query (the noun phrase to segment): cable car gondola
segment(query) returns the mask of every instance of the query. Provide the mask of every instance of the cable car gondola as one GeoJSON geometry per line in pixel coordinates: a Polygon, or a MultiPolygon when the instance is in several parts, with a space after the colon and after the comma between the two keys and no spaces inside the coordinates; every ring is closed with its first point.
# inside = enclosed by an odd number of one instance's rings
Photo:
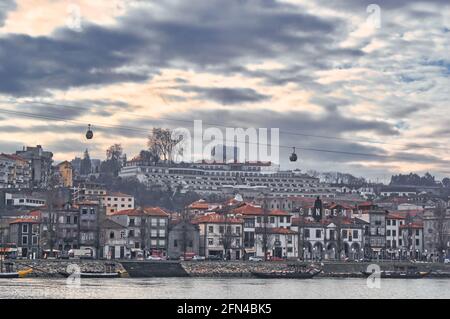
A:
{"type": "Polygon", "coordinates": [[[293,152],[290,157],[290,161],[292,162],[296,162],[298,158],[297,154],[295,152],[295,146],[293,149],[293,152]]]}
{"type": "Polygon", "coordinates": [[[93,138],[93,131],[91,130],[91,126],[89,123],[88,128],[88,129],[86,133],[86,138],[89,140],[93,138]]]}

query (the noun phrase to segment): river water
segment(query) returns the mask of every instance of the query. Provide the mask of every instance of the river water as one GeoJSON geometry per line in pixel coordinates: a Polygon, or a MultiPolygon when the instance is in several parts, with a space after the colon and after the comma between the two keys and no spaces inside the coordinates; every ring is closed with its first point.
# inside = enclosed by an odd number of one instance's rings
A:
{"type": "Polygon", "coordinates": [[[60,298],[70,298],[74,299],[85,298],[91,299],[118,298],[138,298],[153,299],[162,298],[166,299],[177,298],[197,299],[202,298],[225,299],[267,299],[271,298],[296,299],[324,298],[328,299],[341,298],[361,299],[376,298],[450,298],[450,279],[426,279],[410,280],[382,279],[379,288],[369,288],[366,279],[348,279],[318,278],[309,280],[279,279],[268,280],[260,279],[239,279],[181,278],[149,278],[135,279],[131,278],[109,279],[81,279],[81,282],[69,282],[65,279],[51,279],[26,278],[22,279],[0,279],[0,299],[27,298],[55,299],[60,298]]]}

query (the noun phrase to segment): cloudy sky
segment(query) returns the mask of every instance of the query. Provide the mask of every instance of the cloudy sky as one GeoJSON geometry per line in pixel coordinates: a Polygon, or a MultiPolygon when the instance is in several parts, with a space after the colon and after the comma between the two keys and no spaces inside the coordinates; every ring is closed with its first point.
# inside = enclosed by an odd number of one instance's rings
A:
{"type": "Polygon", "coordinates": [[[440,176],[450,173],[450,103],[450,4],[448,0],[377,0],[375,6],[367,7],[375,1],[351,0],[221,0],[147,0],[0,0],[0,152],[12,152],[24,145],[41,145],[54,152],[56,161],[73,158],[88,147],[92,157],[103,158],[107,145],[121,142],[129,158],[145,147],[147,131],[154,127],[191,127],[194,119],[230,127],[280,128],[280,144],[307,149],[298,151],[301,161],[288,163],[289,148],[280,149],[282,166],[287,169],[339,170],[371,178],[385,178],[393,172],[430,171],[440,176]],[[96,128],[94,141],[85,141],[83,132],[89,122],[96,128]],[[320,152],[330,149],[341,153],[320,152]]]}

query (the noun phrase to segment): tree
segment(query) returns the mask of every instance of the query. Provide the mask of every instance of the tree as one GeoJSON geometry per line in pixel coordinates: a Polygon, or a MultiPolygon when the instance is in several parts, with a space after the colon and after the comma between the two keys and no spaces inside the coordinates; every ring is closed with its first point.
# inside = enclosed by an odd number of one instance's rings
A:
{"type": "Polygon", "coordinates": [[[179,143],[183,141],[183,136],[181,135],[175,138],[172,137],[173,131],[169,129],[153,128],[152,133],[148,137],[148,141],[147,143],[149,151],[156,155],[156,156],[164,161],[172,162],[173,160],[174,151],[176,147],[179,143]]]}
{"type": "Polygon", "coordinates": [[[449,232],[450,230],[448,226],[449,221],[450,217],[447,214],[447,205],[444,201],[439,201],[436,205],[434,212],[435,221],[436,237],[436,248],[438,251],[439,258],[442,262],[445,258],[445,252],[447,248],[447,244],[449,240],[449,232]]]}
{"type": "Polygon", "coordinates": [[[232,232],[232,221],[230,216],[226,213],[224,213],[223,218],[224,216],[224,221],[221,227],[223,227],[223,228],[220,232],[220,240],[221,240],[225,256],[226,259],[229,260],[231,256],[230,250],[231,250],[234,237],[237,235],[232,232]]]}
{"type": "Polygon", "coordinates": [[[84,153],[84,156],[82,160],[81,159],[80,170],[80,174],[83,175],[88,175],[90,174],[92,170],[92,166],[90,156],[88,150],[86,149],[84,153]]]}
{"type": "Polygon", "coordinates": [[[118,176],[119,173],[122,166],[123,160],[123,149],[121,145],[122,144],[114,144],[107,149],[106,153],[107,157],[106,161],[105,161],[101,163],[100,172],[104,174],[109,175],[118,176]]]}
{"type": "Polygon", "coordinates": [[[272,235],[269,228],[269,218],[270,212],[268,208],[267,199],[266,195],[264,195],[263,203],[262,207],[263,211],[262,222],[262,226],[260,230],[261,234],[261,237],[257,236],[259,237],[260,244],[261,243],[264,255],[264,261],[267,261],[267,255],[269,251],[272,247],[273,241],[272,235]]]}
{"type": "Polygon", "coordinates": [[[160,159],[158,155],[152,150],[141,150],[139,156],[142,161],[146,163],[158,163],[160,159]]]}

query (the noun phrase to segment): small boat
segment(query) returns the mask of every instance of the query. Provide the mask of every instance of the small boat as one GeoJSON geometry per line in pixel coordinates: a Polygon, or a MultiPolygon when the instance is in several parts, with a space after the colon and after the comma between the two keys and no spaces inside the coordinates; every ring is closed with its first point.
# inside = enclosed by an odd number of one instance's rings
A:
{"type": "Polygon", "coordinates": [[[11,278],[23,278],[25,277],[32,272],[32,269],[26,269],[28,270],[24,270],[12,272],[1,272],[0,275],[0,279],[11,278]]]}
{"type": "Polygon", "coordinates": [[[15,270],[15,266],[13,262],[9,261],[4,262],[3,260],[4,256],[0,256],[0,279],[5,278],[21,278],[25,277],[33,271],[32,268],[31,268],[24,270],[15,270]],[[2,271],[5,269],[5,272],[2,271]]]}
{"type": "MultiPolygon", "coordinates": [[[[381,272],[380,273],[380,278],[397,279],[419,279],[427,277],[431,272],[405,272],[387,271],[383,271],[381,272]]],[[[365,277],[369,277],[375,273],[367,272],[362,272],[362,273],[365,277]]]]}
{"type": "MultiPolygon", "coordinates": [[[[424,272],[422,271],[418,271],[416,267],[395,267],[395,271],[383,271],[379,272],[380,278],[397,279],[417,279],[424,278],[430,275],[431,271],[424,272]]],[[[365,271],[361,273],[366,277],[368,277],[372,275],[378,273],[365,271]]]]}
{"type": "Polygon", "coordinates": [[[313,278],[322,272],[322,270],[317,270],[316,268],[315,270],[305,271],[284,271],[262,272],[252,272],[252,275],[258,278],[269,279],[311,279],[313,278]]]}
{"type": "MultiPolygon", "coordinates": [[[[121,277],[121,273],[119,272],[82,272],[79,274],[80,278],[117,278],[121,277]]],[[[74,273],[63,272],[59,272],[59,274],[67,278],[68,277],[72,275],[74,275],[74,273]]]]}
{"type": "MultiPolygon", "coordinates": [[[[122,270],[116,270],[116,265],[113,263],[108,263],[106,264],[105,265],[105,270],[102,272],[80,272],[79,274],[80,278],[114,278],[127,277],[128,273],[126,271],[122,270]]],[[[74,272],[70,273],[66,271],[64,272],[59,272],[59,274],[67,278],[68,277],[75,274],[73,273],[74,272]]]]}

